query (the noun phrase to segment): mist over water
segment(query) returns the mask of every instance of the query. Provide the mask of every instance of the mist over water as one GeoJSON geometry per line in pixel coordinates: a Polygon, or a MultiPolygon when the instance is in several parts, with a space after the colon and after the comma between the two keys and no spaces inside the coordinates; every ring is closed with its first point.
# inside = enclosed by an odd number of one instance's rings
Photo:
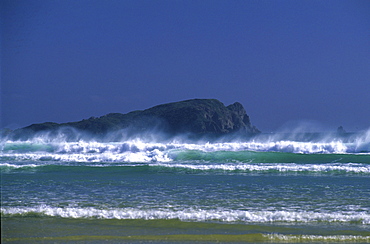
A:
{"type": "Polygon", "coordinates": [[[154,131],[146,131],[145,133],[132,135],[126,130],[117,131],[98,136],[79,131],[73,128],[63,128],[57,131],[50,131],[40,132],[22,139],[22,137],[15,140],[12,136],[3,136],[0,140],[0,150],[4,153],[23,153],[40,152],[61,154],[70,153],[80,153],[84,154],[91,153],[110,153],[117,154],[130,152],[135,153],[146,151],[164,151],[173,149],[198,150],[207,152],[218,151],[244,151],[267,152],[279,152],[313,154],[317,153],[328,154],[344,154],[349,153],[353,154],[370,153],[370,129],[366,131],[354,133],[343,133],[307,132],[307,127],[297,127],[289,132],[282,130],[279,132],[266,134],[262,133],[254,136],[246,137],[241,137],[236,134],[221,136],[204,135],[195,137],[194,135],[188,134],[170,136],[167,134],[154,131]]]}

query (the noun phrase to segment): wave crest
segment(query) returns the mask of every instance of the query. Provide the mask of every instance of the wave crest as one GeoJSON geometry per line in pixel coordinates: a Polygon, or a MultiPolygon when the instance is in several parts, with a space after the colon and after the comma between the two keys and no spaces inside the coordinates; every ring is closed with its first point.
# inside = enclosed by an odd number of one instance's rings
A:
{"type": "Polygon", "coordinates": [[[1,209],[2,215],[28,215],[37,214],[55,217],[72,218],[89,218],[112,219],[143,219],[147,220],[156,219],[178,219],[184,221],[208,221],[233,222],[256,223],[291,222],[300,222],[304,223],[313,222],[329,222],[352,223],[360,223],[366,225],[370,225],[370,215],[366,212],[341,212],[335,213],[329,212],[291,211],[259,211],[237,210],[214,210],[192,209],[183,210],[163,209],[139,209],[131,208],[113,209],[81,208],[75,208],[69,207],[63,208],[43,205],[36,207],[9,207],[1,209]]]}

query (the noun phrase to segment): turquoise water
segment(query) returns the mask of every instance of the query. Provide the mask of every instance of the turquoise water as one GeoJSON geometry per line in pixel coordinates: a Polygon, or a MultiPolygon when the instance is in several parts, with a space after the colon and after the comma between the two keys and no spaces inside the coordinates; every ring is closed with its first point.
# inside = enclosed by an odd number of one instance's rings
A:
{"type": "Polygon", "coordinates": [[[0,158],[2,203],[1,210],[3,228],[2,237],[4,242],[68,242],[89,241],[98,243],[103,239],[119,242],[143,241],[164,242],[220,241],[227,242],[370,242],[370,134],[365,132],[343,140],[339,138],[328,138],[316,140],[288,140],[268,137],[254,138],[248,141],[219,142],[182,142],[178,140],[159,142],[136,140],[118,142],[78,141],[67,141],[39,138],[27,141],[2,141],[0,158]]]}

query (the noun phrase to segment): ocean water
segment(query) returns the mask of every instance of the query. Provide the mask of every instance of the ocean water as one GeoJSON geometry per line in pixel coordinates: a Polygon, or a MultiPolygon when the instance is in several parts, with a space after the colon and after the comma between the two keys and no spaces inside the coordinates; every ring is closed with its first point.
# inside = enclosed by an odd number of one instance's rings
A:
{"type": "Polygon", "coordinates": [[[370,243],[370,131],[345,136],[309,134],[265,134],[250,139],[216,140],[209,142],[205,140],[193,141],[177,139],[156,142],[154,137],[111,142],[91,139],[65,140],[61,137],[38,136],[27,141],[13,141],[3,138],[0,145],[2,243],[100,243],[104,241],[115,243],[212,243],[216,242],[227,243],[259,242],[266,243],[327,243],[370,243]]]}

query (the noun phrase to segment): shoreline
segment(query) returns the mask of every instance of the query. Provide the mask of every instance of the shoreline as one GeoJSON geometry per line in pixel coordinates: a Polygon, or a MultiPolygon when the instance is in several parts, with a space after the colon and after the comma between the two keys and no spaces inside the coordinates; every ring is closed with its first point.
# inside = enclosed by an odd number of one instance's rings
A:
{"type": "Polygon", "coordinates": [[[327,242],[346,243],[350,242],[361,243],[366,243],[370,242],[370,233],[364,229],[354,227],[345,229],[336,229],[335,223],[331,228],[326,227],[322,228],[325,224],[314,225],[304,224],[291,224],[287,225],[281,224],[267,224],[263,225],[251,224],[200,222],[188,222],[177,220],[148,220],[136,219],[126,220],[104,219],[75,219],[48,217],[32,217],[34,216],[20,217],[2,217],[2,243],[64,243],[68,242],[72,243],[79,242],[99,243],[103,241],[115,242],[162,243],[190,243],[194,242],[201,243],[257,243],[292,243],[327,242]]]}

